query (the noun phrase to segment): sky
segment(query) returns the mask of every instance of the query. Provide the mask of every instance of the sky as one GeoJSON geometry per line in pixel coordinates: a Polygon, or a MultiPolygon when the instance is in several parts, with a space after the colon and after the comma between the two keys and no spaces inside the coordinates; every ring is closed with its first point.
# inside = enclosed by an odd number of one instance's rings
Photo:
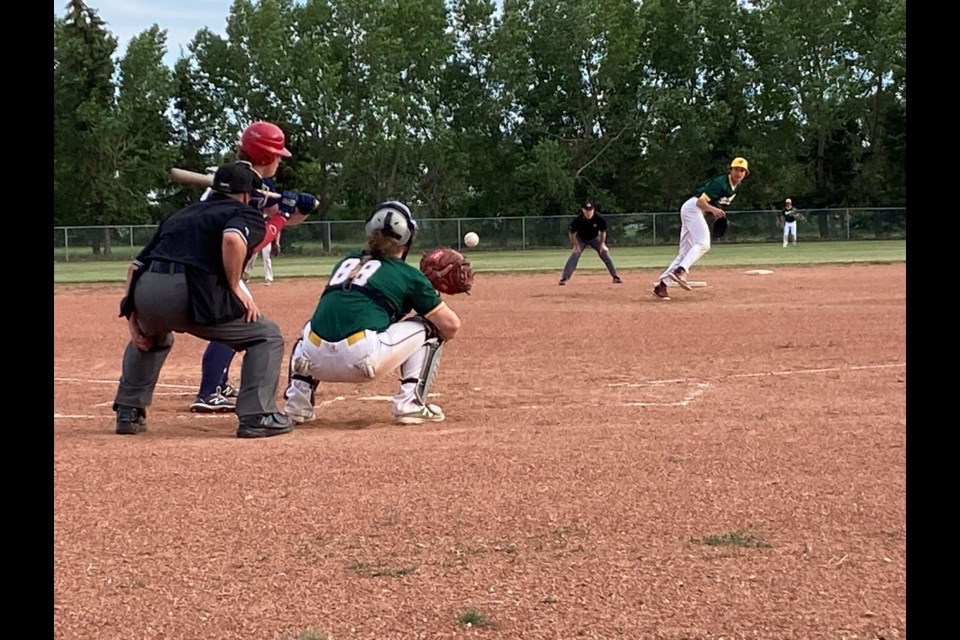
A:
{"type": "MultiPolygon", "coordinates": [[[[201,28],[206,27],[216,33],[225,34],[226,20],[234,0],[86,0],[86,4],[106,23],[106,28],[118,41],[116,56],[123,57],[130,40],[154,24],[167,31],[167,55],[164,61],[171,67],[181,55],[181,48],[187,54],[187,45],[201,28]]],[[[54,16],[62,17],[65,13],[67,0],[54,0],[54,16]]]]}
{"type": "MultiPolygon", "coordinates": [[[[171,68],[182,53],[187,54],[187,45],[201,28],[206,27],[215,33],[225,35],[226,20],[234,0],[86,0],[86,5],[96,11],[97,15],[106,23],[106,27],[118,42],[116,55],[121,58],[125,53],[130,40],[154,24],[167,31],[167,53],[164,60],[171,68]]],[[[54,14],[61,18],[65,13],[67,0],[54,0],[54,14]]]]}

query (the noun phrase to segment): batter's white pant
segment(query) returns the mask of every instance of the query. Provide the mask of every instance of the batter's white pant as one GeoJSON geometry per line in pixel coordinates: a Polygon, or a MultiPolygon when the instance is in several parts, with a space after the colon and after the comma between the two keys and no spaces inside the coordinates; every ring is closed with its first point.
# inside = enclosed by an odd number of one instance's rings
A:
{"type": "Polygon", "coordinates": [[[296,377],[294,366],[297,358],[305,358],[310,361],[309,376],[318,382],[343,382],[362,383],[381,378],[400,367],[401,380],[413,380],[401,383],[398,393],[393,397],[392,410],[397,415],[417,410],[416,388],[426,359],[428,335],[426,326],[420,320],[410,319],[395,323],[382,332],[370,330],[362,331],[337,342],[322,341],[312,330],[309,320],[304,328],[301,339],[294,345],[290,362],[290,382],[285,392],[286,401],[284,411],[288,415],[310,418],[314,411],[312,400],[313,390],[311,383],[296,377]]]}
{"type": "Polygon", "coordinates": [[[709,227],[703,213],[696,205],[697,198],[692,197],[685,202],[680,209],[681,223],[681,229],[679,251],[675,258],[660,276],[661,282],[670,284],[669,274],[681,265],[689,273],[692,267],[711,247],[711,241],[709,227]]]}
{"type": "Polygon", "coordinates": [[[794,244],[796,244],[797,238],[796,232],[797,226],[797,221],[791,222],[785,222],[783,229],[783,246],[787,246],[789,240],[792,233],[792,235],[794,244]]]}

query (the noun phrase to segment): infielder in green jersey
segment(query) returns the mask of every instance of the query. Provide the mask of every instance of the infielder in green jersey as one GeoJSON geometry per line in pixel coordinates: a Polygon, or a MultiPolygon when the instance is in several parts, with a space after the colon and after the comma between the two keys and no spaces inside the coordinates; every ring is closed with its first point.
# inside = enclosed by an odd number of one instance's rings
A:
{"type": "Polygon", "coordinates": [[[416,225],[407,206],[397,200],[379,204],[366,222],[367,248],[352,253],[337,263],[314,311],[292,351],[290,365],[290,381],[285,392],[285,413],[293,422],[302,423],[315,419],[314,396],[319,382],[369,382],[400,368],[401,386],[392,403],[392,413],[397,423],[408,424],[444,421],[442,408],[426,401],[437,370],[444,342],[453,338],[460,329],[460,318],[447,305],[423,273],[405,262],[416,231],[416,225]]]}
{"type": "Polygon", "coordinates": [[[659,281],[653,289],[653,295],[660,299],[670,300],[668,292],[668,281],[673,281],[688,292],[691,288],[687,283],[687,276],[691,267],[711,248],[710,230],[705,218],[706,213],[712,214],[717,218],[726,217],[726,212],[718,207],[729,205],[734,199],[736,189],[749,172],[747,159],[737,156],[731,162],[727,173],[713,178],[696,190],[692,196],[684,202],[680,209],[681,221],[681,229],[679,251],[675,258],[660,276],[659,281]]]}

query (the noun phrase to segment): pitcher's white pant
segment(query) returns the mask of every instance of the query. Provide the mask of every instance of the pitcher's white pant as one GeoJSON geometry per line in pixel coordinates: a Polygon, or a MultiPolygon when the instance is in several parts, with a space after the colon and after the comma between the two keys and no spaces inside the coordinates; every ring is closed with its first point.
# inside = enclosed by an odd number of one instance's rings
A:
{"type": "Polygon", "coordinates": [[[679,251],[675,258],[660,276],[661,282],[670,284],[669,274],[681,265],[689,273],[691,268],[711,247],[711,241],[709,227],[703,213],[696,205],[697,198],[692,197],[685,202],[680,209],[681,221],[681,229],[679,251]]]}
{"type": "Polygon", "coordinates": [[[791,235],[792,234],[794,244],[796,244],[797,238],[796,232],[797,226],[797,221],[791,222],[785,222],[783,229],[783,246],[787,246],[791,235]]]}
{"type": "Polygon", "coordinates": [[[295,377],[294,363],[301,357],[310,361],[308,376],[319,382],[368,382],[387,374],[400,367],[402,380],[414,380],[410,382],[402,382],[399,391],[393,398],[392,410],[395,416],[415,409],[417,382],[420,378],[427,353],[428,332],[426,326],[419,320],[411,319],[395,323],[382,332],[369,330],[358,333],[338,342],[321,341],[312,331],[309,320],[303,330],[302,337],[294,346],[291,356],[290,383],[285,392],[286,401],[284,411],[289,415],[309,418],[313,412],[312,398],[313,390],[311,383],[295,377]]]}

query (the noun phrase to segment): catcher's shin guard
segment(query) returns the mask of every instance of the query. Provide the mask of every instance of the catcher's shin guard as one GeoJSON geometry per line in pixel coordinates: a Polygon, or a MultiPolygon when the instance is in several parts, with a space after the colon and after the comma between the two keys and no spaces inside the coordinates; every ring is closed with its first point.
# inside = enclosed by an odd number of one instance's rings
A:
{"type": "Polygon", "coordinates": [[[402,384],[411,383],[416,383],[415,394],[420,403],[425,405],[431,388],[436,376],[443,348],[443,342],[435,338],[429,340],[424,344],[425,354],[422,368],[418,378],[406,378],[402,380],[402,384]]]}
{"type": "Polygon", "coordinates": [[[309,361],[301,355],[302,351],[300,348],[302,343],[302,338],[299,338],[294,344],[293,348],[290,355],[288,371],[288,388],[293,386],[293,381],[300,381],[309,384],[311,389],[310,400],[311,405],[314,405],[315,396],[315,392],[319,384],[317,380],[305,373],[309,368],[309,361]]]}

